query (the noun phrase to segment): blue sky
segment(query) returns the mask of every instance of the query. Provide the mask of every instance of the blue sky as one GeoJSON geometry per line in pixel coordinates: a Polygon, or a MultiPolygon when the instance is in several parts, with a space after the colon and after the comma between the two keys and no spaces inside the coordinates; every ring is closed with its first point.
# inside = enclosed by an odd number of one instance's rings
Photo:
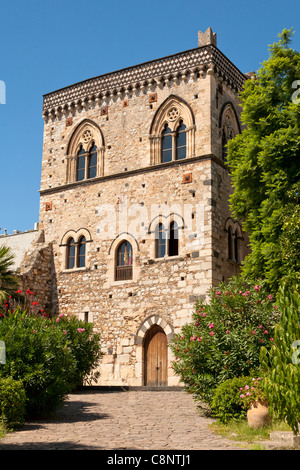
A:
{"type": "Polygon", "coordinates": [[[217,33],[218,47],[242,72],[256,71],[268,56],[268,45],[277,41],[277,34],[285,28],[295,27],[293,47],[298,50],[300,45],[300,0],[223,1],[183,0],[164,1],[150,0],[84,0],[12,0],[8,1],[0,0],[0,80],[5,82],[6,104],[0,104],[0,151],[1,169],[0,192],[0,233],[32,229],[39,218],[39,196],[43,135],[42,102],[44,94],[85,79],[196,47],[198,30],[205,31],[209,26],[217,33]]]}

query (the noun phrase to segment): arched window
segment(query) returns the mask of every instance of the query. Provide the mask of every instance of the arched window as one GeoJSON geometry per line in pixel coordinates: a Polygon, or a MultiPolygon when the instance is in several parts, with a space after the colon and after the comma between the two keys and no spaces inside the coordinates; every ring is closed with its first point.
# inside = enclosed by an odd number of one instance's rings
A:
{"type": "Polygon", "coordinates": [[[178,160],[185,159],[186,157],[186,127],[182,120],[179,126],[176,131],[176,159],[178,160]]]}
{"type": "Polygon", "coordinates": [[[80,149],[77,154],[77,181],[82,181],[84,178],[85,180],[85,174],[86,156],[85,151],[83,147],[81,145],[80,149]]]}
{"type": "Polygon", "coordinates": [[[176,222],[174,220],[170,225],[169,245],[169,256],[174,256],[178,255],[178,226],[176,222]]]}
{"type": "Polygon", "coordinates": [[[132,256],[133,256],[131,244],[127,241],[123,241],[119,246],[117,250],[116,263],[116,280],[128,280],[132,279],[132,256]]]}
{"type": "Polygon", "coordinates": [[[104,137],[98,125],[89,119],[85,119],[76,127],[69,141],[67,148],[66,163],[67,161],[66,176],[66,183],[86,180],[105,175],[104,174],[104,153],[105,149],[104,144],[104,137]]]}
{"type": "Polygon", "coordinates": [[[90,150],[89,149],[88,160],[88,173],[87,177],[89,178],[93,178],[97,176],[97,147],[94,142],[93,144],[90,150]]]}
{"type": "Polygon", "coordinates": [[[238,264],[239,260],[239,242],[238,235],[237,231],[235,231],[234,236],[234,259],[238,264]]]}
{"type": "Polygon", "coordinates": [[[79,239],[77,249],[77,267],[85,267],[85,263],[86,245],[86,240],[84,236],[83,236],[79,239]]]}
{"type": "Polygon", "coordinates": [[[156,228],[155,234],[156,250],[155,256],[158,258],[161,258],[165,256],[166,252],[166,237],[165,228],[163,224],[159,223],[156,228]]]}
{"type": "Polygon", "coordinates": [[[76,248],[75,243],[73,238],[70,238],[67,243],[67,259],[66,261],[67,269],[73,269],[75,266],[75,254],[76,248]]]}
{"type": "Polygon", "coordinates": [[[194,116],[192,110],[188,104],[175,95],[170,95],[162,104],[156,112],[151,125],[149,134],[150,142],[150,156],[151,164],[160,164],[192,157],[195,156],[195,129],[196,131],[194,116]]]}
{"type": "Polygon", "coordinates": [[[232,231],[230,225],[228,228],[228,259],[231,260],[232,260],[232,231]]]}
{"type": "Polygon", "coordinates": [[[163,163],[172,161],[172,155],[173,139],[171,131],[167,124],[166,124],[164,129],[162,133],[162,161],[163,163]]]}
{"type": "Polygon", "coordinates": [[[227,141],[225,133],[225,131],[223,128],[222,135],[222,159],[225,163],[227,155],[227,151],[226,144],[227,146],[227,141]]]}

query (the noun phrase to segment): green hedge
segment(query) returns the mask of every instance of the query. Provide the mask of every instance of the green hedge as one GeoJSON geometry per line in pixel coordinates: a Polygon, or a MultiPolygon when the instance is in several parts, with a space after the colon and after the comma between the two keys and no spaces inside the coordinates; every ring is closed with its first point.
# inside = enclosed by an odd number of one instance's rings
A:
{"type": "Polygon", "coordinates": [[[27,400],[25,390],[22,381],[17,381],[9,377],[6,378],[0,378],[0,419],[4,424],[6,429],[13,429],[23,424],[25,420],[26,406],[27,400]]]}

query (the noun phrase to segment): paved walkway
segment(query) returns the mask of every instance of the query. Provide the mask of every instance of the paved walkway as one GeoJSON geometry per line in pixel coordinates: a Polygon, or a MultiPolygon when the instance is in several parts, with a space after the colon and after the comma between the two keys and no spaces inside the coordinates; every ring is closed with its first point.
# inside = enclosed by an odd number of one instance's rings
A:
{"type": "Polygon", "coordinates": [[[24,427],[5,436],[0,442],[0,450],[175,450],[241,450],[233,442],[222,438],[212,433],[208,427],[212,420],[202,416],[197,411],[193,398],[184,391],[156,391],[132,390],[120,392],[94,392],[71,394],[63,407],[57,413],[54,419],[26,423],[24,427]]]}

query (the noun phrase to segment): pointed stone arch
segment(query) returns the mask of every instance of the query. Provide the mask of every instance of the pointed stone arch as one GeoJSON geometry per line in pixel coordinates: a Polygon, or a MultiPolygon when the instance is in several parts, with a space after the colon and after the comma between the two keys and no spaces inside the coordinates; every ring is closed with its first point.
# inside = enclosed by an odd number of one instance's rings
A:
{"type": "Polygon", "coordinates": [[[183,100],[177,96],[171,94],[161,105],[156,112],[151,124],[149,136],[150,140],[150,161],[152,165],[161,163],[162,140],[162,136],[165,126],[168,126],[173,137],[182,122],[185,126],[186,138],[186,158],[194,156],[195,148],[195,119],[191,107],[183,100]]]}
{"type": "Polygon", "coordinates": [[[69,140],[66,158],[67,162],[66,175],[66,182],[68,183],[76,181],[76,172],[78,153],[82,146],[87,151],[89,151],[93,144],[95,144],[97,148],[97,165],[96,176],[104,176],[104,151],[105,149],[104,138],[100,128],[96,123],[89,119],[85,119],[81,122],[80,122],[74,130],[69,140]]]}

